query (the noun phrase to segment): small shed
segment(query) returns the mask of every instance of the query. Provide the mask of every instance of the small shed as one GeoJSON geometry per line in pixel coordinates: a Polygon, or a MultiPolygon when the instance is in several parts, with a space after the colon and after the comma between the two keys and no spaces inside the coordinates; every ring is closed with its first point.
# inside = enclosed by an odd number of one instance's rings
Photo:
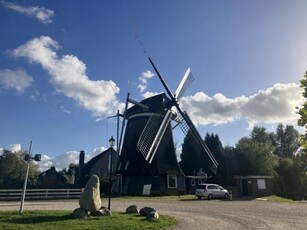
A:
{"type": "Polygon", "coordinates": [[[195,194],[195,189],[197,186],[198,185],[203,183],[207,183],[207,180],[212,177],[208,177],[206,173],[203,170],[203,168],[199,168],[201,169],[197,172],[197,175],[193,175],[187,176],[185,177],[186,181],[186,193],[189,194],[195,194]]]}
{"type": "Polygon", "coordinates": [[[196,186],[203,183],[207,183],[207,181],[208,177],[206,176],[187,176],[185,177],[186,179],[186,193],[189,194],[193,194],[194,196],[195,192],[195,188],[198,187],[196,186]]]}
{"type": "Polygon", "coordinates": [[[238,195],[249,196],[258,197],[271,195],[273,194],[272,187],[272,181],[273,177],[271,176],[264,176],[250,175],[248,176],[234,176],[237,185],[238,195]]]}

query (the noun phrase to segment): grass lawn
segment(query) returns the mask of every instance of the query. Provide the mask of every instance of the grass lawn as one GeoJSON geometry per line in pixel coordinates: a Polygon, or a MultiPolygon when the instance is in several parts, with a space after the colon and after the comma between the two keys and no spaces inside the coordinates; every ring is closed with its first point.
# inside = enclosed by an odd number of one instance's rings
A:
{"type": "Polygon", "coordinates": [[[281,197],[275,195],[271,195],[271,196],[260,197],[263,199],[266,199],[267,201],[280,202],[287,202],[292,203],[296,202],[294,201],[293,200],[281,197]]]}
{"type": "Polygon", "coordinates": [[[82,229],[87,229],[91,230],[100,229],[118,229],[122,230],[137,229],[166,229],[170,226],[174,225],[178,222],[174,218],[160,214],[160,218],[156,221],[147,221],[145,218],[135,214],[115,213],[110,217],[90,217],[83,219],[73,219],[70,211],[25,211],[22,213],[15,211],[0,211],[0,229],[29,229],[33,230],[50,229],[75,229],[73,230],[82,229]]]}

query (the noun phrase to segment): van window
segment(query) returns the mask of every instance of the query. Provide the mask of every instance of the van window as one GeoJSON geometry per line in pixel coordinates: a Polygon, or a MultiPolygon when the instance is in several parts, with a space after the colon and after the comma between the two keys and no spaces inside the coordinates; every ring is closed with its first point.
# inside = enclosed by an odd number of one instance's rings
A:
{"type": "Polygon", "coordinates": [[[204,189],[205,190],[206,189],[206,185],[197,185],[197,187],[195,188],[200,189],[204,189]]]}
{"type": "Polygon", "coordinates": [[[212,185],[210,185],[209,184],[208,189],[217,189],[216,186],[212,185]]]}

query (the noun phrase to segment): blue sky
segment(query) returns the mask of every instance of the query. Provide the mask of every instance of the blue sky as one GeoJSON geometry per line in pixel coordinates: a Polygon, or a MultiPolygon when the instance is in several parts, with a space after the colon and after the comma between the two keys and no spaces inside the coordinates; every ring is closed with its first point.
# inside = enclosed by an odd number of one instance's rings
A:
{"type": "MultiPolygon", "coordinates": [[[[253,125],[264,126],[272,132],[279,122],[295,125],[298,118],[294,106],[300,106],[303,101],[299,84],[307,68],[307,38],[306,19],[307,1],[258,0],[208,1],[204,0],[124,1],[16,1],[0,0],[0,102],[2,107],[0,117],[0,148],[27,148],[32,139],[34,152],[43,154],[42,168],[55,165],[59,168],[68,167],[69,162],[76,161],[77,151],[82,149],[86,150],[89,158],[108,146],[108,140],[112,134],[116,137],[116,120],[106,118],[117,113],[117,109],[122,109],[128,92],[132,94],[132,99],[141,100],[147,96],[164,91],[147,58],[150,55],[174,93],[186,69],[190,67],[195,79],[179,103],[188,112],[203,137],[206,132],[217,133],[224,145],[234,145],[240,137],[248,136],[253,125]]],[[[176,140],[181,141],[180,134],[176,140]]]]}

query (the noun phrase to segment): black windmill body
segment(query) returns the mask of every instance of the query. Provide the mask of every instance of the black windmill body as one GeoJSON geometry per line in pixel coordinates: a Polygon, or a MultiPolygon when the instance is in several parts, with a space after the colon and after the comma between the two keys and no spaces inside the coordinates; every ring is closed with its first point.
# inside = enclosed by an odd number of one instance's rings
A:
{"type": "Polygon", "coordinates": [[[124,117],[127,121],[123,143],[118,161],[116,174],[121,175],[122,180],[121,189],[121,194],[134,195],[153,194],[157,195],[162,194],[179,194],[185,192],[185,183],[184,174],[179,165],[177,159],[173,136],[172,120],[176,121],[186,136],[188,132],[192,133],[190,140],[196,152],[205,156],[208,167],[203,170],[210,172],[216,173],[217,163],[190,119],[186,113],[179,108],[178,100],[192,77],[189,70],[188,70],[178,88],[174,97],[170,91],[151,59],[149,59],[156,72],[167,92],[168,96],[163,93],[143,100],[139,103],[129,99],[129,93],[127,98],[126,109],[129,101],[135,104],[130,108],[125,110],[124,117]]]}
{"type": "MultiPolygon", "coordinates": [[[[174,193],[180,190],[184,192],[184,175],[180,167],[176,158],[176,154],[171,125],[169,122],[165,127],[165,131],[158,146],[154,157],[150,164],[146,159],[140,149],[140,142],[142,142],[142,137],[148,141],[151,142],[155,136],[168,109],[167,109],[170,104],[170,100],[165,94],[161,94],[146,99],[140,102],[141,104],[146,105],[149,109],[145,109],[135,105],[126,111],[126,119],[128,120],[124,137],[124,140],[119,160],[117,173],[122,175],[123,182],[122,192],[131,195],[140,195],[144,194],[144,187],[146,191],[146,185],[150,190],[150,194],[161,194],[174,193]],[[177,182],[177,186],[170,186],[168,183],[169,176],[176,177],[177,182]]],[[[146,143],[141,144],[146,145],[146,143]]]]}

